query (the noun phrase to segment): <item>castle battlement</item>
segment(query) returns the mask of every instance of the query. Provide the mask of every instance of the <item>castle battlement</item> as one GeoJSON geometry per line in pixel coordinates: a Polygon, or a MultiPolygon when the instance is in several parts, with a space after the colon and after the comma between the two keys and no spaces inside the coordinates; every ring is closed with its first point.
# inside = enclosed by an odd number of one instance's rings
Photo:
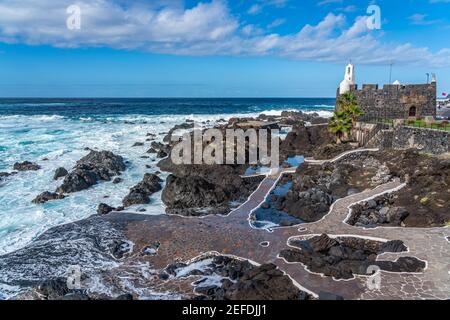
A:
{"type": "Polygon", "coordinates": [[[398,81],[394,84],[386,84],[381,88],[376,84],[363,84],[360,90],[355,82],[354,66],[350,64],[346,68],[346,73],[344,79],[337,90],[337,99],[342,93],[351,92],[356,96],[359,105],[367,117],[372,117],[398,119],[405,119],[411,117],[436,117],[437,86],[434,77],[432,82],[428,84],[400,84],[398,81]]]}
{"type": "Polygon", "coordinates": [[[377,84],[363,84],[361,88],[359,89],[357,84],[351,85],[349,89],[349,91],[403,91],[418,90],[431,88],[436,87],[436,82],[433,82],[429,84],[409,84],[405,85],[399,84],[385,84],[381,87],[377,84]]]}

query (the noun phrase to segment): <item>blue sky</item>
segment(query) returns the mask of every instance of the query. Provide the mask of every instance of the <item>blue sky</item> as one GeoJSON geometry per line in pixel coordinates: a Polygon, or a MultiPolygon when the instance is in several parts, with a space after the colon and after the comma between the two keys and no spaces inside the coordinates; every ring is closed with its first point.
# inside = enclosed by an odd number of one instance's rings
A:
{"type": "Polygon", "coordinates": [[[426,81],[426,73],[437,73],[438,93],[450,91],[450,14],[450,0],[384,0],[372,1],[330,0],[236,0],[232,1],[218,0],[193,1],[171,0],[139,0],[131,2],[124,0],[0,0],[0,96],[5,97],[332,97],[343,76],[345,65],[350,59],[356,64],[357,83],[386,83],[389,79],[389,63],[394,63],[392,79],[407,83],[422,83],[426,81]],[[381,29],[367,28],[367,7],[377,4],[381,13],[381,29]],[[80,9],[80,29],[71,30],[67,26],[67,7],[74,4],[80,9]]]}

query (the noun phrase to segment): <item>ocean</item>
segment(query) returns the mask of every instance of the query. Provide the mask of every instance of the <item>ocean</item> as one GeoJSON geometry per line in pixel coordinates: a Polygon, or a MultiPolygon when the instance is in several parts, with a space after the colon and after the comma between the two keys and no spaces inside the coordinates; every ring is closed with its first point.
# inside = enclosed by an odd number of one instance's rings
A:
{"type": "MultiPolygon", "coordinates": [[[[95,213],[99,203],[103,202],[113,206],[118,206],[131,187],[140,181],[145,173],[157,171],[155,156],[146,154],[149,142],[143,147],[131,147],[136,142],[145,142],[147,133],[154,133],[161,141],[170,128],[189,119],[200,121],[225,119],[238,116],[255,116],[262,113],[270,115],[278,114],[283,110],[301,110],[307,112],[317,112],[323,116],[330,116],[336,100],[327,98],[297,99],[0,99],[0,172],[10,172],[15,162],[28,161],[39,163],[42,170],[23,172],[0,181],[0,255],[22,248],[28,243],[51,227],[85,218],[95,213]],[[127,162],[127,170],[122,174],[123,183],[103,182],[87,190],[69,195],[67,198],[38,205],[31,202],[39,193],[46,191],[54,191],[62,182],[53,180],[53,172],[59,167],[64,167],[69,170],[74,166],[76,161],[88,153],[85,148],[111,151],[124,157],[127,162]],[[147,155],[151,158],[141,158],[147,155]]],[[[131,208],[136,211],[146,210],[141,214],[164,214],[164,207],[161,201],[161,192],[152,196],[150,204],[131,208]]]]}

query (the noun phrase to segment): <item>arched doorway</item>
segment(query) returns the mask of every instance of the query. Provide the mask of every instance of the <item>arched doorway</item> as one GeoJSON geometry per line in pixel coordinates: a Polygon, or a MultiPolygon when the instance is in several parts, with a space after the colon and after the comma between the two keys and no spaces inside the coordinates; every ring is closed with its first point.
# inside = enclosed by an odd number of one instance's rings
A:
{"type": "Polygon", "coordinates": [[[409,108],[409,117],[416,117],[416,115],[417,111],[415,106],[413,106],[409,108]]]}

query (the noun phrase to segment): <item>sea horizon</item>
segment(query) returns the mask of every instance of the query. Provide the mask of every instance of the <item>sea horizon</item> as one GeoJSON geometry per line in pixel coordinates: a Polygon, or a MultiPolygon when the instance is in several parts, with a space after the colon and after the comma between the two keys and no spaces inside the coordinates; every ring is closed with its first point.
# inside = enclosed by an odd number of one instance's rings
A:
{"type": "MultiPolygon", "coordinates": [[[[0,191],[0,202],[6,203],[0,217],[0,254],[20,249],[45,231],[54,226],[79,220],[92,215],[99,203],[105,201],[104,196],[108,195],[108,203],[115,206],[120,205],[122,198],[133,185],[140,181],[145,173],[158,171],[157,164],[150,159],[142,158],[142,148],[132,148],[134,142],[144,142],[146,132],[156,135],[156,141],[161,141],[171,128],[192,119],[201,122],[212,122],[233,117],[254,117],[260,114],[275,115],[287,110],[314,113],[327,117],[331,116],[334,106],[334,99],[328,98],[138,98],[36,98],[0,99],[0,171],[11,172],[15,162],[30,161],[38,163],[42,168],[41,174],[22,173],[7,182],[3,182],[0,191]],[[111,183],[99,184],[91,190],[82,191],[76,196],[41,205],[30,202],[36,195],[44,191],[56,189],[58,182],[49,178],[58,167],[71,169],[78,160],[86,154],[85,148],[113,151],[129,161],[130,165],[123,178],[127,182],[117,185],[111,183]]],[[[161,192],[153,195],[151,204],[134,208],[136,211],[146,209],[148,214],[163,214],[164,210],[161,200],[161,192]]]]}

